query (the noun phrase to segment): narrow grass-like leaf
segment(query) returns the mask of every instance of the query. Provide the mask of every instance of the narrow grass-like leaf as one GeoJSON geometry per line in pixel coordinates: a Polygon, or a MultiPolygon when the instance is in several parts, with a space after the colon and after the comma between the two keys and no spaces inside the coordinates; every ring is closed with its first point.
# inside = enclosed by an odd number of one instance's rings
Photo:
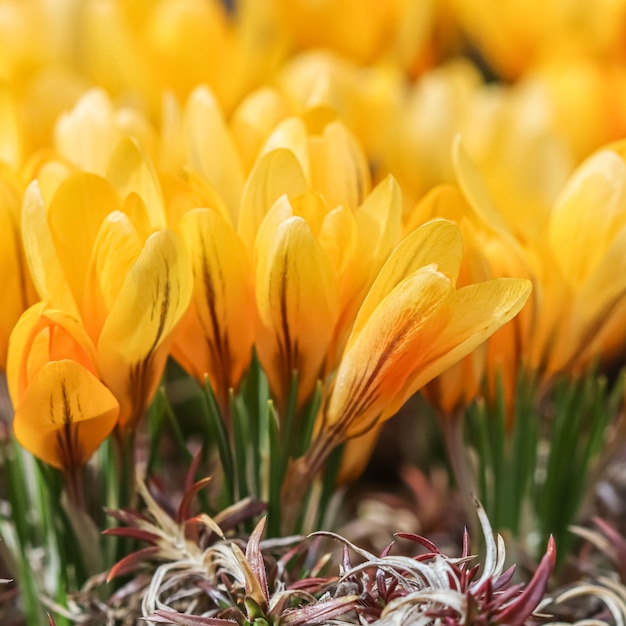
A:
{"type": "Polygon", "coordinates": [[[282,459],[282,452],[278,422],[278,418],[272,401],[270,399],[267,404],[268,408],[266,425],[269,444],[269,478],[268,521],[267,529],[269,537],[275,537],[280,535],[281,529],[281,506],[280,499],[285,470],[282,459]]]}
{"type": "Polygon", "coordinates": [[[193,456],[188,447],[184,436],[181,430],[180,425],[167,396],[164,387],[160,387],[157,394],[160,398],[160,401],[164,415],[171,430],[174,440],[177,445],[178,450],[184,459],[187,465],[192,464],[193,456]]]}
{"type": "Polygon", "coordinates": [[[312,438],[317,416],[321,407],[323,392],[323,381],[318,380],[312,397],[301,417],[301,422],[300,431],[294,457],[298,457],[304,455],[310,444],[312,438]]]}
{"type": "Polygon", "coordinates": [[[235,484],[233,456],[230,446],[227,432],[214,394],[208,377],[205,378],[204,394],[208,411],[207,413],[210,432],[217,446],[224,474],[225,488],[228,498],[228,504],[235,503],[235,484]]]}
{"type": "Polygon", "coordinates": [[[262,486],[263,474],[261,470],[262,465],[261,461],[262,455],[261,426],[263,422],[262,413],[267,410],[267,401],[269,392],[266,379],[255,354],[241,385],[239,395],[239,409],[245,411],[245,420],[248,432],[249,446],[249,452],[252,456],[252,471],[248,473],[248,477],[252,482],[252,490],[256,497],[262,498],[262,486]],[[267,390],[264,395],[264,388],[267,390]]]}
{"type": "Polygon", "coordinates": [[[234,451],[234,465],[236,478],[237,491],[234,498],[238,500],[246,498],[250,493],[247,480],[248,478],[248,453],[252,446],[251,442],[249,441],[250,433],[247,422],[247,414],[235,396],[233,389],[229,390],[229,402],[231,418],[233,447],[234,451]]]}

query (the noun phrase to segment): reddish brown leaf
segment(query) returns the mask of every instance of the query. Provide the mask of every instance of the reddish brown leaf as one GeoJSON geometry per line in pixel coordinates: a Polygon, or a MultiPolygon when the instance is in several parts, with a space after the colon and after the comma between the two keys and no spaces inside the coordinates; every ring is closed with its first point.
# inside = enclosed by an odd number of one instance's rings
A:
{"type": "Polygon", "coordinates": [[[185,492],[177,512],[176,520],[179,524],[183,522],[191,515],[191,504],[194,498],[200,490],[206,486],[211,481],[212,477],[207,477],[197,482],[185,492]]]}
{"type": "Polygon", "coordinates": [[[531,580],[514,602],[508,606],[497,615],[497,621],[508,626],[522,626],[526,620],[537,607],[544,595],[547,584],[554,567],[556,560],[556,548],[554,538],[550,536],[546,553],[543,557],[536,571],[531,580]]]}
{"type": "Polygon", "coordinates": [[[202,448],[200,448],[193,457],[185,478],[185,489],[188,490],[193,486],[193,482],[197,473],[202,456],[202,448]]]}
{"type": "Polygon", "coordinates": [[[263,592],[265,600],[265,607],[261,607],[265,610],[269,601],[269,593],[265,565],[262,552],[260,548],[260,544],[266,523],[266,517],[263,517],[257,524],[254,529],[249,538],[246,549],[246,558],[263,592]]]}
{"type": "Polygon", "coordinates": [[[609,541],[611,545],[611,549],[606,551],[606,555],[611,559],[616,566],[622,582],[626,582],[626,539],[615,529],[605,521],[598,517],[594,517],[593,521],[602,533],[609,541]]]}
{"type": "Polygon", "coordinates": [[[106,579],[107,583],[111,581],[115,577],[126,574],[134,570],[145,561],[158,554],[160,550],[160,548],[156,546],[150,546],[130,554],[123,558],[112,567],[106,579]]]}
{"type": "Polygon", "coordinates": [[[438,548],[434,543],[422,536],[412,533],[402,532],[398,532],[394,536],[412,541],[421,545],[430,553],[434,555],[436,554],[440,554],[440,550],[438,548]]]}
{"type": "Polygon", "coordinates": [[[108,516],[112,517],[122,523],[128,525],[136,526],[141,521],[150,523],[150,519],[146,516],[138,512],[121,509],[120,510],[110,509],[104,506],[104,511],[108,516]]]}
{"type": "Polygon", "coordinates": [[[215,515],[214,520],[225,533],[231,529],[234,528],[244,521],[252,518],[264,512],[267,508],[267,504],[251,498],[247,498],[232,505],[215,515]]]}
{"type": "Polygon", "coordinates": [[[281,625],[299,626],[319,624],[353,610],[359,599],[359,595],[349,595],[341,597],[287,611],[281,616],[281,625]]]}
{"type": "Polygon", "coordinates": [[[132,527],[113,527],[104,530],[101,534],[108,536],[122,536],[137,539],[155,544],[159,539],[162,539],[158,534],[132,527]]]}
{"type": "Polygon", "coordinates": [[[148,616],[144,619],[157,623],[168,624],[175,624],[181,626],[231,626],[238,623],[233,621],[219,618],[188,615],[181,614],[176,612],[161,609],[156,611],[153,615],[148,616]]]}

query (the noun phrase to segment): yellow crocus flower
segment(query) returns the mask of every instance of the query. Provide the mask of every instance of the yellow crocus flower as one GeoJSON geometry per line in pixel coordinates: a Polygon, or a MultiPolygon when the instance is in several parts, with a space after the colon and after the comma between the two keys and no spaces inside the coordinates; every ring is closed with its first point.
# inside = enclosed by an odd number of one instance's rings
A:
{"type": "MultiPolygon", "coordinates": [[[[298,376],[298,398],[301,403],[309,396],[321,372],[338,317],[338,285],[330,260],[312,227],[311,220],[297,214],[288,200],[284,198],[277,202],[261,224],[256,240],[256,293],[260,324],[256,343],[259,356],[281,410],[286,407],[292,376],[296,371],[298,376]]],[[[316,202],[314,196],[304,196],[300,200],[316,202]]]]}
{"type": "Polygon", "coordinates": [[[408,86],[394,119],[390,135],[390,144],[387,161],[382,164],[383,170],[392,172],[399,182],[406,197],[405,206],[407,211],[413,208],[417,201],[435,185],[454,182],[454,171],[450,151],[455,135],[471,122],[470,109],[482,84],[480,73],[474,65],[464,60],[454,60],[428,71],[413,84],[408,86]]]}
{"type": "Polygon", "coordinates": [[[185,179],[190,189],[201,193],[210,202],[195,206],[209,206],[222,212],[233,223],[237,222],[246,174],[235,138],[225,118],[224,113],[211,89],[205,85],[199,85],[191,92],[182,109],[174,97],[165,97],[164,102],[158,155],[159,173],[185,179]]]}
{"type": "MultiPolygon", "coordinates": [[[[579,156],[579,138],[588,133],[596,143],[604,136],[595,129],[601,124],[595,116],[611,125],[618,115],[598,114],[602,109],[594,104],[587,106],[582,98],[562,90],[558,92],[537,71],[513,85],[485,84],[477,67],[465,59],[455,59],[426,72],[413,84],[396,96],[400,101],[390,108],[391,121],[387,120],[387,146],[374,152],[382,158],[377,164],[380,173],[393,172],[403,189],[407,213],[434,185],[457,182],[455,161],[452,157],[456,134],[462,134],[464,147],[481,172],[484,184],[509,223],[509,228],[519,238],[532,239],[540,235],[541,223],[534,218],[547,216],[559,190],[573,169],[579,156]],[[575,124],[584,107],[593,119],[580,130],[575,124]]],[[[619,101],[605,99],[606,107],[619,111],[619,101]]],[[[596,90],[589,84],[579,92],[594,94],[596,90]]]]}
{"type": "Polygon", "coordinates": [[[544,271],[541,276],[543,301],[539,304],[546,314],[537,320],[535,356],[538,362],[545,367],[547,376],[564,369],[573,374],[582,372],[597,359],[606,356],[599,350],[600,346],[610,354],[623,349],[626,337],[621,324],[615,322],[615,317],[623,308],[626,297],[626,168],[624,144],[617,144],[606,148],[593,155],[580,166],[566,184],[555,204],[548,226],[548,241],[543,251],[545,260],[544,271]],[[605,331],[609,326],[612,330],[612,336],[605,331]],[[595,340],[602,337],[600,344],[595,340]]]}
{"type": "Polygon", "coordinates": [[[178,227],[191,259],[194,281],[194,289],[190,308],[183,318],[172,348],[172,356],[203,385],[207,374],[224,417],[229,415],[229,389],[236,389],[251,360],[256,318],[252,270],[247,251],[233,228],[223,216],[211,209],[194,209],[185,214],[179,222],[178,227]]]}
{"type": "MultiPolygon", "coordinates": [[[[470,219],[471,211],[460,191],[453,186],[442,186],[434,189],[415,207],[404,230],[410,232],[420,224],[432,219],[444,217],[454,222],[461,230],[464,252],[456,286],[460,287],[486,281],[493,278],[493,272],[489,262],[482,251],[476,226],[470,219]]],[[[424,395],[440,411],[442,418],[453,419],[474,400],[479,393],[486,368],[487,344],[483,344],[463,359],[443,372],[423,388],[424,395]]],[[[499,329],[494,336],[503,330],[499,329]]]]}
{"type": "Polygon", "coordinates": [[[116,108],[110,97],[103,89],[95,88],[84,93],[78,100],[72,109],[60,115],[54,127],[54,146],[58,153],[66,158],[83,171],[105,176],[112,154],[123,137],[133,137],[149,155],[156,151],[156,133],[147,120],[137,109],[130,107],[116,108]]]}
{"type": "Polygon", "coordinates": [[[318,427],[318,434],[304,460],[314,475],[328,453],[345,439],[363,434],[380,422],[393,416],[410,396],[429,381],[468,354],[520,311],[531,291],[530,281],[502,278],[455,289],[462,256],[461,236],[454,224],[445,220],[435,220],[414,231],[403,240],[384,265],[361,307],[340,363],[318,427]]]}
{"type": "Polygon", "coordinates": [[[48,464],[70,473],[85,465],[91,456],[113,429],[118,419],[119,403],[109,389],[100,381],[96,361],[96,349],[82,325],[69,315],[40,303],[30,308],[22,315],[11,336],[9,351],[7,377],[9,389],[15,412],[13,425],[16,438],[24,448],[48,464]]]}
{"type": "MultiPolygon", "coordinates": [[[[537,275],[541,266],[541,261],[534,241],[529,241],[520,233],[533,231],[539,233],[545,228],[546,208],[542,204],[529,201],[523,227],[516,219],[512,225],[510,212],[500,211],[500,204],[493,199],[482,175],[457,137],[453,146],[453,160],[459,185],[466,201],[461,219],[470,221],[477,235],[480,248],[489,263],[492,274],[496,277],[518,276],[531,280],[536,287],[529,302],[515,319],[495,332],[487,343],[486,378],[491,399],[496,398],[498,385],[502,385],[508,414],[512,420],[514,397],[519,371],[528,356],[531,330],[537,311],[538,286],[537,275]]],[[[440,216],[447,217],[443,211],[440,216]]]]}
{"type": "Polygon", "coordinates": [[[36,288],[42,299],[82,321],[96,348],[96,361],[100,377],[113,392],[120,403],[119,430],[132,431],[145,410],[158,385],[169,350],[172,332],[186,310],[191,296],[192,280],[186,253],[178,237],[171,230],[151,228],[151,215],[140,196],[131,192],[124,202],[111,183],[93,174],[75,173],[61,183],[47,207],[35,181],[27,190],[22,211],[22,221],[26,255],[36,288]]]}
{"type": "Polygon", "coordinates": [[[282,67],[275,80],[280,94],[294,106],[294,113],[306,116],[308,111],[318,108],[335,112],[359,140],[368,156],[369,161],[375,163],[385,162],[387,153],[395,138],[396,120],[401,108],[406,87],[406,78],[400,69],[390,61],[363,67],[326,49],[316,49],[302,52],[291,59],[282,67]],[[371,124],[374,118],[377,124],[371,124]]]}
{"type": "Polygon", "coordinates": [[[292,117],[282,121],[274,130],[267,140],[261,154],[285,147],[295,154],[301,166],[308,185],[323,196],[329,206],[343,205],[347,208],[354,208],[362,203],[370,188],[370,176],[366,158],[356,139],[342,122],[334,119],[334,115],[323,109],[311,110],[306,117],[292,117]]]}
{"type": "Polygon", "coordinates": [[[299,398],[302,402],[309,396],[317,378],[332,370],[343,347],[362,298],[400,235],[401,197],[396,183],[391,178],[383,182],[359,203],[354,165],[350,163],[350,153],[344,153],[343,169],[349,182],[344,186],[336,186],[332,179],[326,188],[311,187],[300,161],[291,150],[281,148],[264,154],[258,161],[249,177],[244,190],[238,229],[243,241],[253,252],[256,280],[256,294],[260,324],[257,345],[258,352],[280,406],[284,406],[294,370],[298,372],[299,398]],[[359,204],[329,204],[328,196],[359,204]]]}
{"type": "Polygon", "coordinates": [[[182,135],[184,144],[184,160],[186,165],[206,179],[228,206],[234,219],[236,219],[245,177],[236,145],[224,118],[222,110],[211,90],[206,87],[198,87],[189,96],[182,115],[182,135]]]}
{"type": "Polygon", "coordinates": [[[625,338],[618,317],[624,306],[626,289],[623,279],[624,249],[626,237],[626,169],[623,143],[612,144],[588,158],[568,179],[549,210],[530,211],[526,221],[538,235],[536,239],[524,240],[521,229],[514,236],[507,216],[492,199],[481,174],[457,140],[454,153],[454,160],[460,185],[471,207],[474,221],[481,225],[482,246],[495,274],[526,276],[532,279],[535,287],[532,302],[512,324],[500,330],[488,345],[488,380],[493,391],[496,378],[492,374],[499,371],[509,406],[520,364],[538,374],[544,384],[549,384],[555,374],[562,372],[575,376],[584,373],[590,365],[600,359],[600,365],[623,348],[625,338]]]}

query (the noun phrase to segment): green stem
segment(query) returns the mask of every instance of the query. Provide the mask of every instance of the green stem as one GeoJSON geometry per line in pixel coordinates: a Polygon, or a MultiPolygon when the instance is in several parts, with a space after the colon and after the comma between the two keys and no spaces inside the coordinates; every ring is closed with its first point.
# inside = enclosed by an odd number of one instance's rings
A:
{"type": "Polygon", "coordinates": [[[114,438],[117,455],[118,481],[118,497],[117,508],[135,508],[137,501],[136,481],[135,444],[136,435],[134,430],[123,432],[116,429],[114,433],[114,438]]]}
{"type": "Polygon", "coordinates": [[[69,503],[76,509],[86,515],[88,514],[85,497],[83,475],[85,467],[79,466],[69,469],[63,473],[64,484],[69,503]]]}

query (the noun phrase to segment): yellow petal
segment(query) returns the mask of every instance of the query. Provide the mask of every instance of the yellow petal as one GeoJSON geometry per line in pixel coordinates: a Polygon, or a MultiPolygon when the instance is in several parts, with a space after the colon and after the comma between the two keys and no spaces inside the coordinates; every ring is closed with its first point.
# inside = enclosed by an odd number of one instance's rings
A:
{"type": "MultiPolygon", "coordinates": [[[[328,367],[334,366],[334,356],[341,353],[360,306],[368,290],[393,248],[397,243],[401,228],[402,200],[399,186],[392,177],[387,177],[369,195],[363,204],[353,213],[356,226],[356,241],[352,244],[352,234],[346,231],[352,230],[352,226],[348,225],[348,214],[353,214],[349,210],[339,207],[328,214],[327,220],[340,209],[344,226],[343,242],[335,244],[343,248],[341,265],[339,269],[341,315],[328,367]]],[[[329,256],[334,259],[333,252],[329,249],[329,256]]]]}
{"type": "Polygon", "coordinates": [[[222,197],[230,209],[232,216],[236,217],[240,202],[244,181],[244,176],[240,160],[219,106],[213,95],[207,87],[199,87],[190,96],[184,111],[184,128],[187,157],[191,166],[209,181],[222,197]]]}
{"type": "Polygon", "coordinates": [[[370,180],[369,169],[366,158],[356,140],[342,122],[336,121],[326,125],[322,136],[314,135],[310,137],[309,146],[309,154],[311,173],[311,186],[323,194],[329,206],[342,205],[354,209],[363,202],[370,189],[370,180]]]}
{"type": "Polygon", "coordinates": [[[300,165],[308,185],[311,181],[311,175],[308,148],[308,139],[306,126],[302,119],[296,117],[292,117],[284,120],[278,124],[266,141],[261,151],[261,155],[272,152],[278,149],[285,149],[293,153],[300,165]]]}
{"type": "MultiPolygon", "coordinates": [[[[185,0],[184,2],[166,0],[162,2],[132,5],[139,8],[137,29],[143,34],[143,41],[154,63],[152,75],[158,77],[163,89],[171,90],[178,94],[188,94],[196,85],[206,83],[215,87],[217,97],[220,102],[230,104],[233,99],[229,89],[232,80],[239,86],[240,77],[233,63],[239,56],[239,49],[231,51],[230,38],[232,24],[228,17],[226,7],[222,3],[199,0],[185,0]],[[211,59],[215,62],[201,62],[211,59]]],[[[239,5],[237,11],[237,31],[240,25],[239,5]]]]}
{"type": "Polygon", "coordinates": [[[141,240],[145,241],[155,229],[152,226],[149,211],[143,199],[135,192],[131,192],[125,199],[122,205],[121,210],[129,219],[141,240]]]}
{"type": "Polygon", "coordinates": [[[366,467],[371,457],[379,437],[382,424],[378,424],[360,436],[348,440],[343,448],[340,467],[336,480],[337,485],[341,485],[352,482],[362,474],[366,467]]]}
{"type": "Polygon", "coordinates": [[[148,108],[153,106],[156,117],[160,93],[156,83],[157,75],[148,64],[144,50],[140,48],[140,41],[128,22],[128,11],[129,7],[107,2],[96,2],[83,5],[80,12],[79,32],[81,33],[82,50],[81,63],[87,75],[98,77],[98,83],[105,86],[110,93],[123,94],[141,94],[141,102],[148,108]],[[115,47],[110,43],[115,41],[115,47]]]}
{"type": "Polygon", "coordinates": [[[182,114],[178,99],[172,92],[165,92],[162,97],[161,112],[160,139],[158,154],[158,169],[161,173],[166,172],[171,175],[177,171],[185,160],[184,151],[184,147],[182,114]]]}
{"type": "Polygon", "coordinates": [[[140,196],[147,208],[151,232],[165,227],[165,216],[164,201],[156,172],[153,165],[137,142],[129,137],[125,137],[119,142],[112,155],[107,168],[107,178],[117,189],[121,197],[125,198],[133,192],[140,196]]]}
{"type": "Polygon", "coordinates": [[[74,318],[64,312],[50,308],[43,302],[34,305],[22,314],[11,335],[8,354],[7,379],[10,394],[16,406],[25,391],[30,379],[46,362],[53,360],[72,359],[96,375],[95,350],[92,342],[83,326],[74,318]]]}
{"type": "Polygon", "coordinates": [[[318,236],[318,240],[330,259],[337,276],[343,277],[354,257],[357,247],[357,225],[352,212],[346,207],[338,206],[324,216],[318,236]]]}
{"type": "Polygon", "coordinates": [[[187,168],[182,168],[178,175],[161,174],[160,183],[165,199],[167,222],[170,228],[175,228],[181,219],[188,211],[201,207],[210,207],[218,212],[226,219],[230,220],[229,210],[213,189],[198,175],[193,173],[187,168]],[[214,195],[211,199],[207,198],[204,192],[211,189],[214,195]],[[198,181],[202,181],[203,185],[197,185],[198,181]]]}
{"type": "Polygon", "coordinates": [[[263,87],[256,90],[244,98],[233,113],[231,120],[232,133],[238,145],[244,166],[247,170],[251,169],[263,142],[280,121],[289,115],[289,106],[285,97],[276,89],[268,87],[263,87]]]}
{"type": "Polygon", "coordinates": [[[603,320],[610,314],[609,312],[618,302],[626,297],[626,226],[615,237],[606,250],[602,259],[588,279],[577,300],[580,307],[583,319],[589,320],[596,316],[599,320],[603,320]]]}
{"type": "Polygon", "coordinates": [[[21,138],[19,134],[20,124],[19,124],[12,91],[8,84],[3,81],[0,85],[0,162],[5,163],[16,169],[20,166],[22,160],[21,157],[22,148],[21,143],[21,138]]]}
{"type": "Polygon", "coordinates": [[[511,234],[509,227],[495,205],[478,170],[463,148],[460,136],[456,135],[453,145],[453,159],[459,184],[466,198],[483,223],[516,251],[520,248],[519,244],[511,234]]]}
{"type": "Polygon", "coordinates": [[[462,242],[459,229],[451,222],[444,220],[433,220],[415,230],[402,240],[393,252],[377,276],[360,309],[351,336],[357,336],[382,300],[403,280],[421,268],[431,265],[455,281],[460,268],[462,257],[462,242]]]}
{"type": "Polygon", "coordinates": [[[555,205],[550,224],[550,240],[557,262],[570,286],[580,286],[597,267],[614,237],[626,224],[626,165],[616,153],[606,150],[598,153],[587,160],[576,172],[565,187],[555,205]]]}
{"type": "Polygon", "coordinates": [[[449,307],[445,306],[454,293],[449,278],[427,266],[414,273],[400,282],[379,302],[359,332],[354,331],[339,365],[321,431],[333,439],[339,440],[347,436],[356,436],[370,428],[405,385],[413,370],[413,365],[419,355],[448,322],[449,307]]]}
{"type": "Polygon", "coordinates": [[[371,256],[371,266],[368,270],[372,276],[376,274],[398,242],[401,230],[402,220],[402,197],[399,185],[392,176],[388,176],[376,186],[361,205],[355,210],[355,216],[358,226],[361,246],[367,256],[371,256]]]}
{"type": "Polygon", "coordinates": [[[459,225],[464,220],[473,220],[473,211],[461,193],[459,189],[452,185],[438,185],[429,191],[416,205],[409,215],[404,228],[406,233],[411,232],[421,225],[430,220],[437,218],[449,219],[459,225]]]}
{"type": "Polygon", "coordinates": [[[557,372],[564,368],[579,368],[599,357],[606,361],[610,354],[618,345],[622,345],[626,336],[621,323],[615,317],[626,301],[626,227],[615,238],[593,272],[581,287],[579,292],[571,295],[571,304],[566,310],[561,300],[559,304],[558,330],[552,333],[554,343],[549,351],[548,372],[557,372]]]}
{"type": "MultiPolygon", "coordinates": [[[[84,313],[85,324],[91,337],[97,341],[107,317],[118,298],[127,276],[142,250],[142,240],[128,216],[120,211],[115,211],[106,216],[102,223],[96,239],[87,273],[84,313]]],[[[143,205],[140,199],[135,195],[139,204],[143,205]]]]}
{"type": "Polygon", "coordinates": [[[19,399],[23,394],[28,383],[26,355],[32,343],[32,331],[45,308],[45,303],[37,303],[25,311],[21,316],[15,326],[9,340],[7,359],[7,385],[13,406],[17,405],[19,399]]]}
{"type": "Polygon", "coordinates": [[[293,371],[298,371],[299,398],[302,402],[312,391],[321,369],[337,318],[337,287],[330,262],[304,220],[299,217],[291,217],[279,225],[275,231],[261,229],[257,238],[256,296],[262,326],[257,344],[260,359],[281,408],[285,405],[293,371]]]}
{"type": "Polygon", "coordinates": [[[336,275],[339,293],[339,317],[328,353],[326,371],[330,373],[335,367],[337,358],[342,351],[353,323],[365,288],[365,278],[362,264],[364,254],[358,243],[357,226],[352,211],[340,205],[328,213],[325,217],[318,237],[319,241],[331,262],[336,275]]]}
{"type": "Polygon", "coordinates": [[[102,329],[97,346],[97,362],[103,379],[121,403],[120,422],[123,428],[131,418],[139,419],[157,386],[167,354],[168,343],[171,333],[188,308],[192,290],[192,277],[188,259],[183,247],[174,233],[168,230],[155,232],[147,241],[139,256],[127,275],[102,329]]]}
{"type": "Polygon", "coordinates": [[[230,209],[220,191],[212,184],[204,178],[188,168],[182,167],[182,174],[183,178],[192,188],[197,193],[202,197],[204,201],[202,206],[210,208],[216,211],[229,223],[236,223],[238,206],[235,211],[230,209]]]}
{"type": "Polygon", "coordinates": [[[78,101],[71,112],[62,114],[59,118],[54,130],[56,149],[84,171],[100,175],[104,174],[109,157],[114,147],[118,134],[115,129],[113,104],[104,89],[90,89],[78,101]]]}
{"type": "Polygon", "coordinates": [[[480,393],[484,375],[486,355],[486,346],[479,346],[475,350],[455,364],[445,370],[431,381],[421,388],[421,392],[429,402],[433,404],[445,418],[452,418],[457,415],[459,410],[464,410],[480,393]]]}
{"type": "Polygon", "coordinates": [[[294,216],[294,211],[288,196],[281,196],[274,204],[267,213],[260,224],[254,243],[253,253],[256,265],[262,264],[267,262],[267,258],[268,244],[273,244],[275,234],[281,225],[294,216]]]}
{"type": "Polygon", "coordinates": [[[299,196],[289,199],[293,214],[303,218],[307,223],[312,232],[317,239],[320,235],[323,223],[328,213],[328,206],[322,196],[316,192],[309,191],[299,196]]]}
{"type": "Polygon", "coordinates": [[[57,153],[52,151],[45,150],[32,155],[24,169],[24,179],[29,180],[37,180],[42,198],[45,206],[49,206],[56,192],[62,183],[73,174],[79,171],[77,167],[57,153]]]}
{"type": "Polygon", "coordinates": [[[259,227],[265,216],[269,210],[281,196],[295,197],[305,193],[307,189],[307,184],[300,164],[294,154],[289,150],[280,148],[265,154],[257,161],[246,182],[243,193],[237,229],[239,234],[247,248],[251,250],[259,227]]]}
{"type": "Polygon", "coordinates": [[[2,285],[3,302],[0,311],[0,371],[6,369],[7,348],[10,333],[22,313],[31,304],[37,300],[34,288],[28,271],[23,249],[19,225],[20,221],[19,216],[21,200],[21,193],[9,171],[0,166],[0,285],[2,285]]]}
{"type": "Polygon", "coordinates": [[[75,301],[82,314],[85,305],[86,273],[96,239],[102,223],[106,216],[119,208],[119,198],[114,188],[105,180],[92,174],[79,173],[72,176],[62,183],[54,197],[48,211],[48,221],[50,231],[56,252],[75,301]]]}
{"type": "Polygon", "coordinates": [[[47,221],[46,212],[37,181],[33,181],[26,190],[22,210],[22,235],[26,257],[30,273],[40,298],[77,317],[78,313],[78,308],[73,297],[56,249],[47,221]]]}
{"type": "Polygon", "coordinates": [[[84,465],[115,426],[119,410],[118,402],[108,389],[92,374],[79,364],[68,360],[51,362],[45,365],[32,380],[15,412],[14,423],[15,435],[20,444],[38,458],[59,469],[72,469],[84,465]]]}
{"type": "Polygon", "coordinates": [[[222,402],[226,402],[230,388],[236,388],[251,359],[256,317],[251,265],[245,248],[230,225],[211,209],[197,209],[185,215],[178,225],[191,259],[194,278],[194,292],[190,309],[183,319],[171,353],[186,370],[203,383],[205,374],[209,376],[215,393],[222,402]]]}
{"type": "Polygon", "coordinates": [[[504,324],[517,315],[526,302],[531,292],[531,282],[525,279],[507,278],[500,278],[464,287],[456,291],[446,304],[448,322],[429,342],[413,353],[413,362],[405,384],[393,402],[389,403],[385,410],[384,419],[393,415],[414,393],[428,382],[470,353],[504,324]]]}
{"type": "Polygon", "coordinates": [[[575,366],[578,370],[583,371],[597,365],[599,355],[604,363],[609,363],[616,362],[619,357],[623,354],[624,336],[624,327],[623,320],[626,319],[626,298],[622,298],[615,305],[602,324],[600,328],[595,330],[593,340],[586,346],[584,352],[577,358],[575,366]]]}

